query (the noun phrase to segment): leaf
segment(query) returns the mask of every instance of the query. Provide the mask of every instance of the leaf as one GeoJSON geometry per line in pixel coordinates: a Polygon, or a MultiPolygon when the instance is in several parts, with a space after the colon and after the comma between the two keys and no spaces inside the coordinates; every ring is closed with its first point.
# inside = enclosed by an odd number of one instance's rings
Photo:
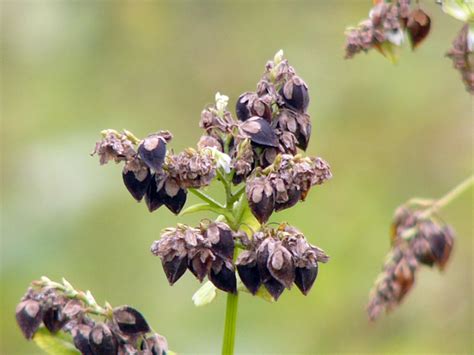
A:
{"type": "Polygon", "coordinates": [[[59,332],[53,335],[44,327],[40,327],[34,336],[33,340],[39,348],[43,350],[46,354],[63,355],[76,355],[81,353],[77,350],[76,350],[70,339],[65,333],[59,332]]]}
{"type": "Polygon", "coordinates": [[[400,55],[399,51],[400,47],[395,45],[388,41],[385,41],[374,48],[376,49],[393,64],[397,64],[399,59],[400,55]]]}
{"type": "Polygon", "coordinates": [[[215,298],[217,293],[216,292],[216,287],[209,281],[208,281],[202,285],[195,293],[192,297],[193,303],[198,307],[206,305],[212,302],[215,298]]]}
{"type": "Polygon", "coordinates": [[[189,214],[205,211],[209,211],[213,209],[212,208],[209,204],[205,203],[200,203],[188,207],[181,211],[180,216],[183,216],[189,214]]]}

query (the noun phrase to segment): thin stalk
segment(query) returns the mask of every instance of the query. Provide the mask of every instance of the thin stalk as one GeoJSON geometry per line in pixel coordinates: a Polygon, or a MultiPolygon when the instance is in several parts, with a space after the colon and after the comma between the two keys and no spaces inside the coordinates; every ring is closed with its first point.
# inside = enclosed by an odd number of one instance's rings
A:
{"type": "Polygon", "coordinates": [[[192,188],[187,189],[192,193],[198,197],[202,200],[206,202],[213,207],[224,208],[226,207],[224,206],[205,193],[199,190],[192,188]]]}
{"type": "Polygon", "coordinates": [[[426,218],[430,216],[437,211],[450,203],[455,199],[461,195],[474,184],[474,175],[472,175],[466,179],[459,184],[446,194],[435,202],[426,210],[422,213],[421,217],[426,218]]]}
{"type": "Polygon", "coordinates": [[[234,353],[235,338],[238,303],[238,294],[234,294],[228,293],[227,297],[226,310],[226,314],[224,334],[224,338],[222,348],[222,355],[233,355],[234,353]]]}

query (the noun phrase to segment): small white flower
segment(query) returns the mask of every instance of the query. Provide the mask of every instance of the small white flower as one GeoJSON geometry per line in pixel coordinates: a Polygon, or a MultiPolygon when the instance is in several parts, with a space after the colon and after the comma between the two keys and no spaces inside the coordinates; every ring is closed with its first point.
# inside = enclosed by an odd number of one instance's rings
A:
{"type": "Polygon", "coordinates": [[[224,112],[228,104],[229,98],[229,97],[225,95],[221,95],[218,91],[215,96],[216,106],[217,110],[220,112],[224,112]]]}
{"type": "Polygon", "coordinates": [[[474,8],[472,0],[443,0],[442,3],[442,10],[449,15],[461,21],[465,22],[473,18],[474,14],[474,8]]]}
{"type": "Polygon", "coordinates": [[[473,52],[474,50],[474,28],[470,27],[468,31],[467,40],[467,44],[469,52],[473,52]]]}
{"type": "Polygon", "coordinates": [[[218,168],[222,168],[226,174],[230,173],[231,167],[231,160],[230,156],[222,152],[221,152],[214,147],[207,147],[204,149],[210,151],[213,157],[216,161],[218,168]]]}
{"type": "Polygon", "coordinates": [[[194,301],[195,306],[200,307],[198,306],[203,306],[212,302],[216,296],[216,287],[209,281],[207,281],[199,290],[195,292],[195,293],[192,297],[193,303],[194,301]]]}

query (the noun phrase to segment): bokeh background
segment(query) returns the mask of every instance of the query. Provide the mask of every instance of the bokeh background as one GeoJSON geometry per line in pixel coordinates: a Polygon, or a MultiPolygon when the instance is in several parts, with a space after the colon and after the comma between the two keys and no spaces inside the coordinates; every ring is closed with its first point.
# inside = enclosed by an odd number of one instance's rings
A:
{"type": "MultiPolygon", "coordinates": [[[[14,307],[30,282],[44,274],[55,280],[64,276],[78,288],[90,288],[100,302],[107,300],[114,305],[131,304],[142,311],[156,330],[167,337],[171,348],[180,353],[219,353],[224,321],[225,297],[220,293],[213,304],[195,309],[190,298],[199,285],[189,273],[172,288],[167,284],[158,258],[152,257],[148,249],[164,227],[174,225],[179,219],[163,208],[152,214],[133,200],[122,185],[120,166],[99,167],[97,159],[89,156],[102,128],[127,128],[139,136],[164,128],[176,133],[172,146],[176,151],[194,145],[201,133],[198,124],[201,108],[212,102],[216,91],[229,95],[233,104],[240,93],[254,89],[266,63],[280,47],[310,87],[313,134],[308,154],[319,155],[331,162],[335,179],[312,191],[308,199],[291,210],[272,215],[272,221],[290,221],[332,256],[330,263],[321,267],[318,281],[308,297],[303,297],[296,289],[285,293],[275,305],[246,295],[240,297],[236,352],[241,353],[473,353],[473,206],[470,192],[442,211],[443,216],[459,233],[451,263],[444,273],[424,268],[414,290],[400,309],[375,324],[368,323],[365,311],[368,293],[389,247],[388,231],[394,208],[411,197],[439,197],[472,172],[473,152],[472,102],[450,61],[443,56],[462,24],[447,16],[431,1],[422,2],[434,21],[431,36],[414,54],[405,47],[399,65],[393,66],[376,52],[343,61],[344,28],[366,17],[371,1],[177,1],[171,2],[1,1],[2,148],[1,303],[1,354],[37,354],[36,346],[23,340],[14,321],[14,307]]],[[[183,217],[180,222],[197,223],[199,217],[183,217]]]]}

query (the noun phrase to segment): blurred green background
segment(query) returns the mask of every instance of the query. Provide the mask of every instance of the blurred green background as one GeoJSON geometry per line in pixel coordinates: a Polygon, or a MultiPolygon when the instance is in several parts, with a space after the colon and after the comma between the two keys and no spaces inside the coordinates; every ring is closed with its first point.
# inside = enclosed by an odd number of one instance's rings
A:
{"type": "MultiPolygon", "coordinates": [[[[241,92],[254,89],[266,63],[280,47],[310,87],[313,133],[308,154],[323,156],[332,165],[334,180],[313,190],[306,202],[273,216],[272,221],[290,221],[332,257],[330,263],[321,267],[318,281],[307,298],[295,289],[285,293],[275,305],[245,294],[240,298],[236,349],[237,353],[473,353],[473,215],[472,194],[466,194],[443,211],[443,216],[459,233],[452,259],[444,274],[423,268],[415,288],[400,310],[370,325],[364,312],[368,294],[389,246],[388,231],[394,208],[410,197],[439,197],[472,172],[473,156],[472,102],[450,61],[443,56],[462,24],[447,16],[431,1],[422,2],[434,21],[429,39],[414,53],[405,47],[399,65],[393,66],[376,52],[343,61],[344,28],[366,17],[372,1],[177,1],[173,2],[5,1],[1,2],[2,148],[1,303],[1,354],[37,354],[36,346],[23,340],[14,321],[14,308],[30,282],[44,274],[55,280],[64,276],[78,288],[91,289],[98,301],[133,305],[144,313],[156,330],[167,337],[171,348],[180,353],[219,353],[223,330],[225,299],[222,294],[209,306],[195,309],[190,298],[199,285],[189,273],[172,289],[167,283],[158,258],[152,257],[148,249],[164,227],[173,225],[179,220],[163,208],[152,214],[134,201],[122,185],[120,166],[99,167],[98,160],[89,156],[102,128],[127,128],[139,136],[164,128],[176,134],[172,146],[176,151],[194,145],[201,133],[198,124],[201,109],[212,101],[217,90],[230,96],[232,104],[241,92]]],[[[183,217],[180,221],[195,224],[199,216],[183,217]]]]}

